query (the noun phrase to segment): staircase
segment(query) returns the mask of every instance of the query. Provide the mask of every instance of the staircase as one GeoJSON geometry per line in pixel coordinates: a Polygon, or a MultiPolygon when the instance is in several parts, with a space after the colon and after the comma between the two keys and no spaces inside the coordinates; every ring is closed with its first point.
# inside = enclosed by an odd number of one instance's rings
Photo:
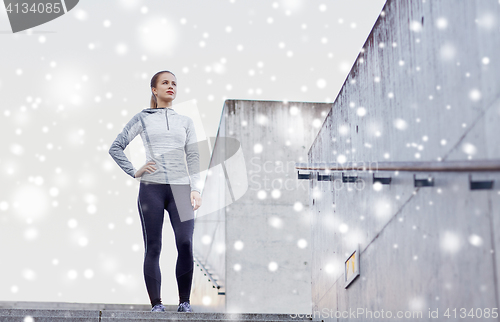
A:
{"type": "Polygon", "coordinates": [[[151,312],[151,306],[147,305],[131,305],[88,303],[27,302],[0,302],[0,322],[57,322],[61,321],[70,322],[80,322],[117,321],[124,322],[155,321],[185,321],[192,320],[196,321],[213,322],[219,321],[262,322],[266,321],[270,322],[309,321],[313,320],[310,318],[294,318],[289,314],[257,313],[194,313],[176,312],[178,305],[165,305],[167,312],[151,312]]]}

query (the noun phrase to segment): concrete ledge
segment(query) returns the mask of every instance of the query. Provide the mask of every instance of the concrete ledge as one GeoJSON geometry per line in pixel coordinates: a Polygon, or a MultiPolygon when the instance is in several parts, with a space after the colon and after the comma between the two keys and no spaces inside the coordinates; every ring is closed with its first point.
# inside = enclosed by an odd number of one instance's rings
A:
{"type": "Polygon", "coordinates": [[[97,310],[58,310],[36,309],[0,309],[0,322],[14,322],[21,321],[19,322],[29,321],[29,319],[25,321],[25,318],[30,317],[37,322],[62,321],[100,321],[99,315],[101,311],[97,310]]]}
{"type": "Polygon", "coordinates": [[[8,321],[11,322],[24,322],[26,317],[32,317],[35,322],[80,321],[119,321],[123,322],[134,321],[185,321],[189,320],[204,321],[208,322],[213,321],[250,321],[255,322],[266,321],[270,322],[275,321],[279,322],[294,321],[310,321],[313,319],[294,319],[288,314],[269,314],[247,313],[192,313],[137,311],[103,310],[72,310],[28,309],[0,309],[0,322],[8,321]]]}
{"type": "Polygon", "coordinates": [[[102,312],[102,320],[109,319],[118,319],[121,321],[125,321],[125,319],[130,318],[149,320],[156,319],[154,320],[177,321],[193,320],[202,321],[279,321],[281,322],[286,321],[309,321],[311,320],[297,319],[292,319],[290,314],[245,313],[189,313],[167,312],[132,312],[112,311],[102,312]]]}
{"type": "MultiPolygon", "coordinates": [[[[151,304],[125,304],[103,303],[89,303],[67,302],[52,302],[30,301],[0,301],[0,309],[7,309],[11,308],[16,309],[50,309],[83,310],[117,310],[122,311],[126,310],[139,311],[151,311],[151,304]]],[[[164,305],[168,311],[177,311],[177,305],[164,305]]]]}

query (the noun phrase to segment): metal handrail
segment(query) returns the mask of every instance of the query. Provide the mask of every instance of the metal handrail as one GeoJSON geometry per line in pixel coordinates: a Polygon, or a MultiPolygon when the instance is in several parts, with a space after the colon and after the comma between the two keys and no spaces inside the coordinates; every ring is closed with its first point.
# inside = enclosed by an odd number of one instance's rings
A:
{"type": "MultiPolygon", "coordinates": [[[[193,255],[194,259],[197,264],[196,265],[200,267],[200,268],[208,278],[208,282],[209,281],[213,284],[213,288],[215,288],[218,290],[224,287],[220,285],[219,285],[208,270],[197,257],[196,254],[193,253],[193,255]]],[[[225,292],[218,292],[218,295],[225,295],[225,292]]]]}
{"type": "Polygon", "coordinates": [[[415,161],[389,162],[385,161],[379,162],[374,161],[370,162],[349,162],[343,163],[333,162],[311,163],[300,163],[296,162],[295,168],[298,170],[318,170],[341,171],[418,171],[431,172],[435,171],[452,172],[490,171],[500,171],[500,160],[475,160],[465,161],[462,160],[458,161],[429,161],[413,162],[415,161]]]}

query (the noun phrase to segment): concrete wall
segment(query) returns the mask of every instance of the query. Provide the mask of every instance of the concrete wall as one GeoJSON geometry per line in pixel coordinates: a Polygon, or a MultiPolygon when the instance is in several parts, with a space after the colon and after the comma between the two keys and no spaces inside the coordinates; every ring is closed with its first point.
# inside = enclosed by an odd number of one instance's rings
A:
{"type": "MultiPolygon", "coordinates": [[[[373,187],[371,174],[359,172],[358,176],[366,182],[365,187],[345,184],[334,189],[333,182],[310,180],[312,219],[312,291],[313,311],[319,311],[314,321],[344,321],[350,318],[335,318],[336,311],[370,310],[374,314],[391,311],[394,318],[398,311],[421,311],[424,319],[410,318],[404,320],[428,320],[429,310],[438,310],[440,321],[447,308],[460,308],[485,310],[499,307],[499,264],[496,252],[500,245],[500,175],[496,173],[472,173],[473,180],[495,180],[494,190],[469,190],[468,173],[417,173],[418,177],[434,176],[435,187],[413,188],[413,172],[385,172],[377,175],[392,177],[392,183],[377,191],[373,187]],[[344,260],[360,244],[360,276],[345,290],[343,279],[344,260]]],[[[430,161],[500,159],[500,61],[496,58],[500,45],[500,39],[497,35],[500,21],[500,6],[497,0],[456,1],[450,0],[412,1],[388,0],[345,82],[308,154],[308,162],[399,161],[430,161]]],[[[361,314],[357,318],[364,321],[381,320],[369,315],[361,314]]]]}
{"type": "MultiPolygon", "coordinates": [[[[196,212],[195,225],[193,237],[193,250],[199,261],[210,267],[210,273],[215,275],[217,284],[221,286],[220,292],[225,294],[226,274],[226,222],[225,205],[231,200],[227,190],[226,177],[221,172],[220,165],[215,165],[211,159],[209,167],[211,174],[207,175],[202,194],[202,205],[196,212]],[[217,175],[211,175],[214,171],[217,175]]],[[[219,290],[214,289],[213,284],[203,272],[198,268],[193,277],[193,287],[191,293],[191,303],[194,309],[198,312],[226,312],[226,300],[225,295],[219,295],[219,290]]],[[[226,120],[224,108],[222,112],[218,130],[217,137],[226,138],[226,120]]],[[[216,140],[212,154],[212,159],[217,159],[217,154],[224,156],[224,140],[216,140]]]]}
{"type": "MultiPolygon", "coordinates": [[[[235,100],[226,100],[210,166],[211,172],[207,177],[202,196],[203,204],[197,213],[194,235],[194,249],[220,279],[225,291],[225,312],[265,313],[311,313],[311,282],[310,215],[308,207],[308,182],[298,181],[294,163],[298,160],[306,162],[307,152],[333,104],[324,103],[235,100]],[[217,166],[224,159],[225,168],[217,166]],[[234,148],[234,138],[239,146],[234,148]]],[[[221,306],[203,305],[203,296],[206,302],[218,302],[213,292],[194,291],[192,295],[192,303],[199,306],[199,310],[221,310],[221,306]]]]}

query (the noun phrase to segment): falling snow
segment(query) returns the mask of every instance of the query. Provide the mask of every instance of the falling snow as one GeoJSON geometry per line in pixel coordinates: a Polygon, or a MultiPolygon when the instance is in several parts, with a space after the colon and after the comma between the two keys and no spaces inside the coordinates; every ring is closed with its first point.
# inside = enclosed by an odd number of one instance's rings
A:
{"type": "MultiPolygon", "coordinates": [[[[58,299],[67,285],[76,285],[78,289],[87,282],[107,280],[102,293],[121,292],[118,286],[135,285],[134,280],[141,280],[141,271],[127,268],[141,260],[143,246],[136,206],[137,182],[128,178],[116,168],[107,155],[108,145],[131,117],[149,104],[149,78],[158,68],[173,69],[179,79],[179,102],[197,98],[207,125],[217,121],[225,98],[282,100],[284,104],[294,101],[334,101],[336,89],[340,88],[352,68],[359,50],[374,21],[360,18],[354,21],[331,3],[307,6],[304,1],[290,0],[275,2],[255,11],[252,19],[228,20],[221,24],[214,23],[220,15],[208,19],[174,5],[168,9],[143,5],[137,0],[118,0],[118,15],[79,8],[74,8],[68,29],[78,36],[79,28],[84,28],[86,37],[64,38],[61,32],[34,35],[32,30],[20,37],[35,37],[21,49],[34,53],[33,61],[21,60],[9,52],[12,61],[3,68],[0,89],[4,109],[2,126],[9,137],[0,161],[2,181],[7,183],[0,205],[0,218],[7,218],[12,225],[1,233],[30,247],[40,245],[55,251],[48,256],[49,269],[28,265],[13,268],[19,275],[3,291],[6,295],[24,297],[34,291],[25,281],[62,278],[49,296],[58,299]],[[69,250],[88,260],[88,267],[72,262],[65,255],[69,250]],[[266,47],[266,56],[254,56],[256,45],[266,47]],[[251,32],[265,33],[271,41],[255,39],[251,32]],[[297,41],[283,34],[281,30],[296,30],[297,41]],[[344,44],[341,34],[353,39],[353,44],[344,44]],[[25,86],[30,79],[38,80],[35,86],[25,86]],[[48,229],[43,223],[54,223],[48,229]]],[[[414,106],[408,101],[403,102],[412,115],[403,114],[385,124],[366,125],[374,120],[376,108],[368,102],[355,99],[345,108],[359,124],[337,123],[338,129],[331,141],[336,146],[329,157],[341,164],[376,150],[375,160],[397,158],[407,143],[406,159],[428,160],[427,152],[436,145],[442,156],[453,146],[468,157],[483,153],[475,141],[458,143],[452,133],[426,131],[423,125],[429,121],[422,106],[414,106]],[[388,132],[402,136],[402,146],[383,146],[388,132]],[[355,139],[359,129],[359,133],[370,133],[367,142],[355,139]]],[[[486,101],[488,93],[475,79],[478,73],[458,61],[465,49],[462,44],[447,38],[447,34],[453,27],[449,17],[440,16],[429,27],[444,40],[434,49],[445,69],[452,65],[471,84],[458,95],[472,103],[486,101]]],[[[391,187],[376,183],[366,187],[378,197],[362,217],[356,216],[356,220],[386,222],[408,195],[384,196],[391,187]]],[[[438,234],[438,249],[445,255],[459,254],[466,246],[479,251],[489,240],[478,232],[463,234],[450,228],[438,234]]],[[[433,83],[423,95],[430,106],[454,113],[459,107],[452,101],[444,101],[440,93],[448,90],[445,83],[433,83]]],[[[389,81],[383,72],[370,75],[370,85],[383,88],[379,95],[388,106],[401,103],[400,92],[393,86],[385,87],[389,81]]],[[[324,226],[332,232],[342,235],[347,243],[363,240],[355,223],[330,220],[324,226]]],[[[393,61],[398,69],[415,77],[428,72],[422,63],[402,55],[393,61]]],[[[272,130],[272,121],[268,115],[259,113],[250,118],[241,120],[241,127],[259,131],[272,130]]],[[[283,202],[287,194],[280,189],[261,189],[253,192],[253,199],[264,202],[283,202]]],[[[426,31],[420,20],[411,20],[406,30],[416,38],[412,46],[427,45],[426,31]]],[[[487,12],[478,12],[475,22],[480,30],[491,32],[498,29],[497,17],[487,12]]],[[[285,232],[288,224],[284,216],[274,214],[266,217],[267,230],[285,232]]],[[[398,39],[376,42],[375,49],[380,53],[403,49],[404,43],[398,39]]],[[[474,59],[483,70],[492,70],[497,63],[494,54],[485,52],[474,59]]],[[[276,150],[266,142],[253,142],[249,149],[256,157],[276,150]]],[[[324,267],[325,273],[338,277],[342,272],[342,262],[328,259],[324,267]]],[[[201,242],[222,255],[226,247],[207,234],[201,237],[201,242]]],[[[262,265],[272,274],[278,274],[287,267],[277,259],[272,258],[262,265]]],[[[288,236],[290,244],[302,251],[312,247],[304,236],[288,236]]],[[[243,238],[226,246],[244,254],[252,247],[252,242],[243,238]]],[[[409,309],[421,310],[429,306],[424,297],[416,296],[407,300],[409,309]]],[[[303,217],[309,206],[297,201],[288,205],[289,213],[303,217]]],[[[298,143],[290,137],[298,129],[292,126],[281,143],[291,149],[298,143]]],[[[287,117],[301,119],[303,111],[291,103],[287,117]]],[[[310,119],[310,127],[320,131],[325,115],[310,119]]],[[[317,203],[331,197],[318,189],[310,193],[317,203]]],[[[246,264],[233,262],[227,268],[242,273],[249,268],[246,264]]],[[[404,255],[412,261],[424,262],[424,255],[417,252],[404,255]]],[[[463,119],[452,125],[462,130],[473,124],[471,120],[463,119]]],[[[414,207],[423,213],[439,199],[414,207]]],[[[391,251],[401,252],[404,242],[389,244],[391,251]]],[[[363,69],[371,62],[367,57],[360,57],[357,62],[363,69]]],[[[450,191],[439,188],[434,196],[443,196],[450,191]]],[[[361,81],[351,78],[350,86],[360,86],[361,81]]],[[[14,40],[4,40],[6,47],[13,47],[14,40]]],[[[211,297],[203,297],[203,304],[210,305],[211,297]]],[[[228,1],[227,6],[243,5],[236,1],[228,1]]],[[[135,294],[144,288],[136,282],[135,294]]],[[[59,26],[46,24],[49,31],[59,26]]],[[[25,322],[33,321],[33,317],[25,316],[25,322]]]]}

